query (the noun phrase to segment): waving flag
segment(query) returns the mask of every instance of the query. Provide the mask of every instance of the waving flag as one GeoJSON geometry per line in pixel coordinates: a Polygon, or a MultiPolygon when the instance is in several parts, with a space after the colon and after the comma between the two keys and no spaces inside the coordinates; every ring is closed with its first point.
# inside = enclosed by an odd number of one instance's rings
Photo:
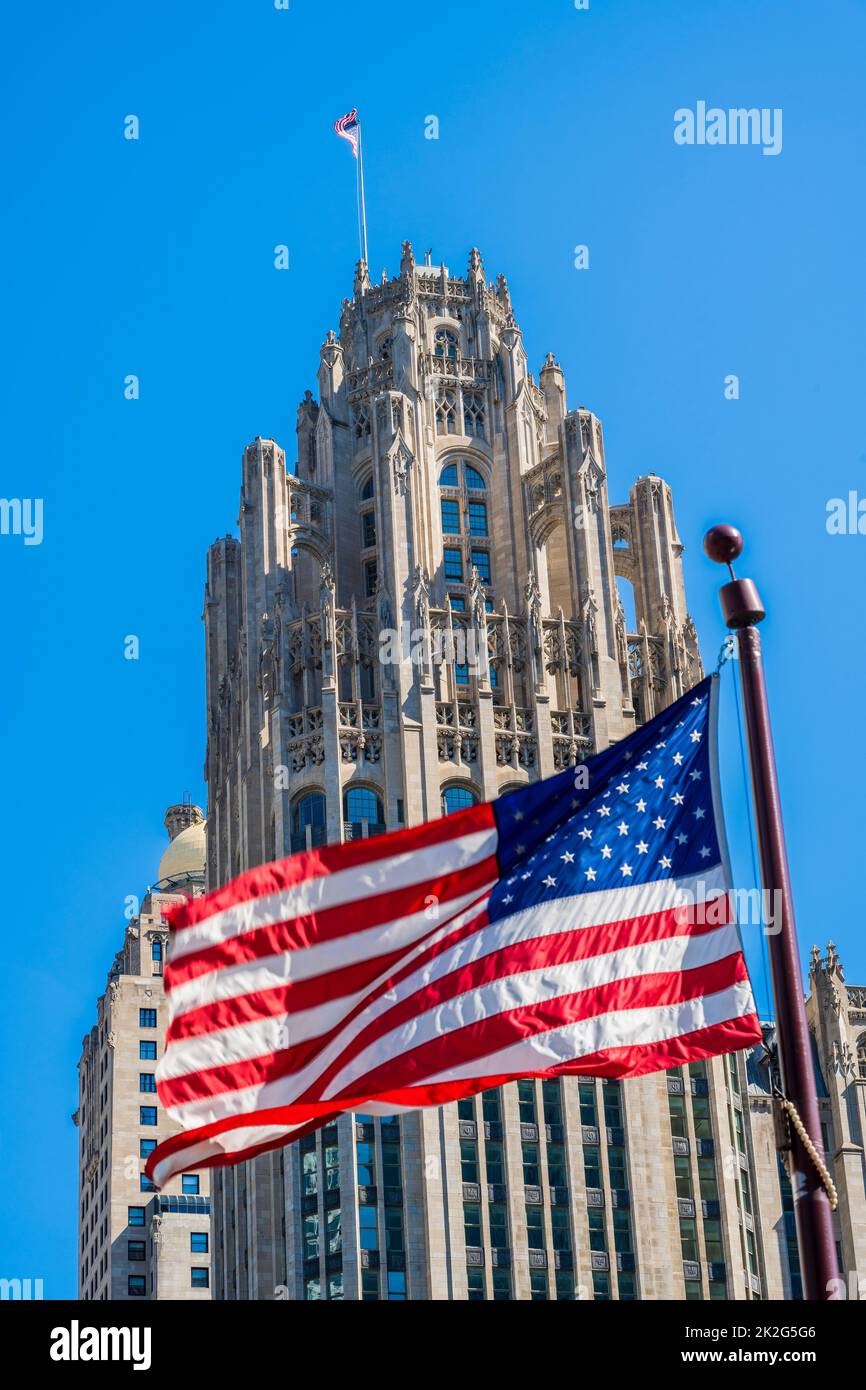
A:
{"type": "Polygon", "coordinates": [[[349,1110],[384,1113],[449,1101],[522,1076],[577,1074],[630,1077],[750,1046],[762,1038],[731,904],[716,764],[715,732],[718,677],[711,677],[632,735],[577,768],[445,818],[380,837],[310,850],[245,873],[223,888],[175,912],[165,982],[171,1011],[166,1049],[156,1073],[159,1098],[182,1131],[161,1144],[148,1159],[147,1172],[159,1186],[182,1170],[234,1163],[285,1143],[349,1110]]]}
{"type": "Polygon", "coordinates": [[[354,157],[358,158],[358,134],[359,122],[356,109],[354,109],[338,119],[334,124],[335,132],[350,143],[354,157]]]}

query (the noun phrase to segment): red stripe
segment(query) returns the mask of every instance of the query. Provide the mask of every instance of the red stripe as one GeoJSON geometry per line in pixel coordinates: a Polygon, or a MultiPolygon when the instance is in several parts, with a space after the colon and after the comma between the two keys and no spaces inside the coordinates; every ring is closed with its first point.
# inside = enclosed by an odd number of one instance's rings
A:
{"type": "MultiPolygon", "coordinates": [[[[420,1084],[426,1076],[445,1069],[458,1048],[461,1064],[531,1036],[605,1013],[677,1003],[719,991],[747,977],[740,951],[717,962],[692,970],[643,975],[520,1006],[467,1025],[388,1058],[341,1094],[341,1100],[361,1089],[365,1095],[399,1086],[420,1084]]],[[[296,1073],[323,1048],[324,1039],[310,1039],[294,1047],[156,1082],[160,1100],[166,1108],[271,1082],[296,1073]]],[[[352,1056],[364,1049],[367,1030],[324,1070],[297,1103],[320,1099],[329,1082],[352,1056]]],[[[384,1016],[385,1026],[376,1031],[390,1032],[391,1012],[384,1016]]],[[[435,1002],[444,1003],[456,996],[450,993],[435,1002]]],[[[487,960],[474,964],[485,968],[487,960]]]]}
{"type": "MultiPolygon", "coordinates": [[[[422,911],[433,898],[444,908],[456,897],[480,890],[496,880],[498,872],[495,855],[457,872],[449,871],[420,883],[248,931],[193,952],[167,964],[165,986],[168,991],[187,981],[228,966],[261,959],[386,925],[422,911]]],[[[431,931],[436,930],[448,916],[445,912],[439,922],[431,922],[431,931]]]]}
{"type": "Polygon", "coordinates": [[[204,896],[181,905],[172,913],[171,928],[180,931],[230,907],[284,891],[307,881],[343,870],[364,866],[402,854],[431,847],[467,835],[496,828],[492,803],[481,803],[448,816],[372,838],[325,846],[301,852],[284,859],[246,871],[222,887],[204,896]]]}
{"type": "MultiPolygon", "coordinates": [[[[628,1079],[751,1047],[763,1039],[757,1014],[753,1013],[673,1038],[654,1043],[607,1049],[552,1068],[520,1074],[544,1078],[580,1075],[628,1079]]],[[[162,1142],[147,1160],[145,1173],[153,1179],[155,1165],[207,1139],[243,1126],[265,1126],[271,1123],[292,1123],[303,1107],[307,1121],[293,1138],[322,1127],[343,1112],[321,1106],[307,1106],[282,1107],[235,1116],[175,1135],[162,1142]]],[[[419,1088],[397,1089],[367,1096],[353,1104],[358,1111],[371,1102],[414,1107],[445,1104],[515,1080],[511,1074],[498,1074],[419,1088]]],[[[190,1162],[187,1168],[224,1167],[286,1145],[282,1138],[229,1155],[190,1162]]]]}

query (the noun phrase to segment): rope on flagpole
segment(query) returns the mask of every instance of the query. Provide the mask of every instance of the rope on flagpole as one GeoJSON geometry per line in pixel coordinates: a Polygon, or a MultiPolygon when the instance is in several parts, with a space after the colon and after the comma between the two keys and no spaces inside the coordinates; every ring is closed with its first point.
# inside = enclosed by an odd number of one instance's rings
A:
{"type": "Polygon", "coordinates": [[[816,1170],[827,1195],[832,1210],[836,1210],[838,1203],[838,1192],[830,1173],[812,1141],[794,1104],[789,1100],[776,1088],[775,1095],[783,1111],[799,1137],[808,1156],[816,1170]]]}

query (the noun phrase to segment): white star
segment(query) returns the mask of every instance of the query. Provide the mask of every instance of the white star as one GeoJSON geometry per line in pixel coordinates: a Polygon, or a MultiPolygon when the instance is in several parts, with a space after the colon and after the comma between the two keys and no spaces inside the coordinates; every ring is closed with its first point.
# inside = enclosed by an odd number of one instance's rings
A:
{"type": "Polygon", "coordinates": [[[593,832],[591,828],[585,827],[579,832],[581,838],[585,840],[592,838],[593,832]]]}
{"type": "Polygon", "coordinates": [[[683,845],[688,842],[688,838],[685,834],[681,833],[677,835],[676,840],[678,844],[683,845]]]}
{"type": "Polygon", "coordinates": [[[612,852],[609,846],[603,846],[601,850],[602,857],[609,860],[612,852]]]}
{"type": "Polygon", "coordinates": [[[543,880],[543,885],[551,887],[556,886],[556,879],[549,875],[543,880]]]}
{"type": "Polygon", "coordinates": [[[586,878],[590,881],[595,881],[596,877],[596,872],[593,868],[589,868],[585,870],[585,874],[586,878]]]}
{"type": "Polygon", "coordinates": [[[636,765],[638,770],[647,770],[649,764],[645,761],[644,761],[636,765]]]}
{"type": "Polygon", "coordinates": [[[697,781],[702,779],[702,770],[694,770],[690,772],[690,779],[697,781]]]}
{"type": "Polygon", "coordinates": [[[666,748],[666,742],[661,741],[655,745],[656,749],[661,749],[666,748]]]}
{"type": "Polygon", "coordinates": [[[695,743],[700,742],[702,736],[700,731],[694,730],[690,735],[690,740],[695,743]]]}
{"type": "Polygon", "coordinates": [[[643,813],[646,809],[646,804],[645,800],[641,798],[637,801],[636,806],[639,812],[643,813]]]}
{"type": "Polygon", "coordinates": [[[515,822],[519,822],[523,821],[524,817],[524,812],[520,811],[516,811],[514,814],[514,818],[515,822]]]}
{"type": "Polygon", "coordinates": [[[567,851],[559,857],[566,863],[574,863],[574,855],[571,851],[567,851]]]}
{"type": "Polygon", "coordinates": [[[503,897],[503,904],[509,904],[513,899],[513,895],[508,894],[503,897]]]}
{"type": "Polygon", "coordinates": [[[700,851],[700,858],[704,859],[710,856],[711,850],[707,847],[703,847],[700,851]]]}
{"type": "Polygon", "coordinates": [[[677,805],[682,805],[684,800],[683,796],[679,793],[675,793],[670,798],[673,803],[677,805]]]}
{"type": "Polygon", "coordinates": [[[660,777],[655,779],[654,784],[659,789],[663,788],[664,784],[664,778],[660,777]]]}
{"type": "Polygon", "coordinates": [[[598,814],[605,816],[609,816],[611,813],[609,807],[602,806],[598,808],[598,814]]]}
{"type": "Polygon", "coordinates": [[[648,843],[641,841],[637,842],[637,849],[640,854],[646,854],[648,850],[648,843]]]}
{"type": "Polygon", "coordinates": [[[620,835],[622,836],[627,834],[629,828],[627,824],[623,821],[619,823],[617,828],[620,835]]]}
{"type": "Polygon", "coordinates": [[[671,867],[671,859],[663,855],[658,861],[661,867],[668,869],[671,867]]]}
{"type": "Polygon", "coordinates": [[[521,880],[526,880],[530,878],[531,874],[527,872],[521,875],[521,880]]]}
{"type": "Polygon", "coordinates": [[[628,793],[630,789],[629,784],[621,783],[616,787],[617,791],[623,794],[628,793]]]}
{"type": "Polygon", "coordinates": [[[698,807],[694,812],[694,817],[698,820],[702,820],[705,816],[705,811],[703,807],[698,807]]]}
{"type": "Polygon", "coordinates": [[[702,703],[702,697],[697,697],[691,701],[691,706],[700,706],[702,703]]]}
{"type": "Polygon", "coordinates": [[[611,793],[610,788],[603,793],[605,799],[608,799],[611,795],[611,793]]]}
{"type": "Polygon", "coordinates": [[[626,864],[622,864],[620,868],[621,873],[625,876],[632,876],[632,871],[631,867],[626,864]]]}
{"type": "Polygon", "coordinates": [[[683,754],[677,753],[673,755],[673,762],[678,766],[682,764],[683,760],[683,754]]]}
{"type": "Polygon", "coordinates": [[[658,816],[653,822],[654,827],[658,829],[662,829],[666,827],[666,820],[658,816]]]}

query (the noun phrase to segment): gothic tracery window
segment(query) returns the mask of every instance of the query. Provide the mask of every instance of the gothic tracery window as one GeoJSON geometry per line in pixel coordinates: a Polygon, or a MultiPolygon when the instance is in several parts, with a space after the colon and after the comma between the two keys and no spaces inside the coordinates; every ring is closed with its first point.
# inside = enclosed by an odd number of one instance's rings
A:
{"type": "Polygon", "coordinates": [[[444,328],[438,328],[434,335],[434,355],[439,358],[456,359],[458,352],[457,337],[452,331],[444,328]]]}
{"type": "Polygon", "coordinates": [[[861,1078],[866,1079],[866,1032],[857,1039],[857,1053],[858,1071],[861,1078]]]}

